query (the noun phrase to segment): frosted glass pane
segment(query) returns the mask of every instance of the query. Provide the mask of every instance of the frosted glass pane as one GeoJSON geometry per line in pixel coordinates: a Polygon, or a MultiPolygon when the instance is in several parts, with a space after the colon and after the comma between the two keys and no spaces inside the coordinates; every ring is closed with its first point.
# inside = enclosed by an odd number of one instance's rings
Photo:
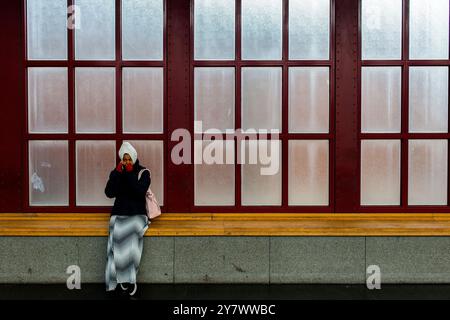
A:
{"type": "Polygon", "coordinates": [[[241,11],[242,21],[242,60],[281,60],[282,56],[282,0],[242,0],[242,7],[241,11]]]}
{"type": "Polygon", "coordinates": [[[194,56],[196,60],[235,60],[235,0],[194,0],[194,56]]]}
{"type": "Polygon", "coordinates": [[[408,205],[447,205],[447,170],[448,140],[409,140],[408,177],[408,205]]]}
{"type": "Polygon", "coordinates": [[[235,165],[226,161],[226,157],[234,158],[234,141],[214,140],[216,141],[196,141],[195,154],[194,178],[195,192],[195,205],[200,206],[210,205],[217,206],[235,205],[235,165]]]}
{"type": "Polygon", "coordinates": [[[67,0],[27,0],[27,38],[28,60],[63,60],[67,59],[67,0]]]}
{"type": "Polygon", "coordinates": [[[106,206],[113,205],[114,199],[107,198],[104,192],[109,176],[110,172],[115,168],[117,156],[116,149],[116,141],[76,141],[76,204],[81,206],[88,205],[93,205],[106,206]]]}
{"type": "Polygon", "coordinates": [[[76,131],[79,133],[115,133],[115,68],[76,68],[75,76],[76,112],[76,131]]]}
{"type": "Polygon", "coordinates": [[[75,58],[78,60],[115,60],[115,0],[75,0],[75,4],[79,7],[80,13],[80,25],[79,29],[75,29],[75,58]]]}
{"type": "Polygon", "coordinates": [[[268,67],[252,68],[242,68],[242,129],[278,129],[281,133],[281,113],[282,91],[282,72],[281,68],[275,67],[268,67]]]}
{"type": "Polygon", "coordinates": [[[68,199],[69,195],[68,188],[68,145],[67,141],[29,141],[29,204],[32,206],[63,206],[68,205],[68,199]]]}
{"type": "Polygon", "coordinates": [[[289,132],[329,133],[329,69],[326,67],[294,67],[289,69],[289,132]]]}
{"type": "Polygon", "coordinates": [[[160,205],[164,205],[164,148],[163,141],[129,141],[135,148],[138,154],[138,158],[141,165],[149,169],[151,173],[151,188],[154,194],[160,205]]]}
{"type": "Polygon", "coordinates": [[[410,67],[410,73],[409,96],[409,128],[410,132],[448,132],[448,67],[410,67]]]}
{"type": "Polygon", "coordinates": [[[28,68],[28,124],[30,133],[68,133],[68,81],[67,68],[28,68]]]}
{"type": "Polygon", "coordinates": [[[224,132],[227,129],[234,129],[235,111],[235,68],[195,68],[194,100],[195,110],[195,121],[202,121],[202,127],[203,131],[213,128],[218,129],[224,132]]]}
{"type": "Polygon", "coordinates": [[[361,124],[361,132],[368,133],[380,132],[385,133],[397,133],[401,131],[401,67],[362,67],[361,124]]]}
{"type": "Polygon", "coordinates": [[[289,141],[289,205],[321,205],[325,206],[329,204],[329,142],[326,140],[321,141],[317,140],[305,140],[301,141],[289,141]]]}
{"type": "Polygon", "coordinates": [[[449,55],[449,0],[410,0],[410,59],[448,59],[449,55]]]}
{"type": "Polygon", "coordinates": [[[241,158],[246,160],[242,161],[241,170],[241,195],[242,205],[274,205],[278,206],[281,205],[282,175],[281,141],[277,140],[254,140],[250,142],[247,139],[244,143],[245,155],[241,154],[241,158]]]}
{"type": "Polygon", "coordinates": [[[362,21],[361,25],[362,41],[362,60],[379,59],[377,60],[401,59],[402,55],[402,0],[362,0],[362,21]]]}
{"type": "Polygon", "coordinates": [[[163,60],[163,33],[164,23],[163,0],[122,0],[122,56],[124,60],[163,60]]]}
{"type": "Polygon", "coordinates": [[[163,85],[164,81],[163,68],[123,68],[123,131],[126,133],[163,133],[163,113],[164,91],[163,85]]]}
{"type": "Polygon", "coordinates": [[[294,60],[328,60],[330,43],[329,39],[330,31],[330,0],[289,0],[289,59],[294,60]]]}
{"type": "Polygon", "coordinates": [[[401,147],[400,140],[363,140],[361,143],[361,205],[400,205],[400,154],[401,147]]]}

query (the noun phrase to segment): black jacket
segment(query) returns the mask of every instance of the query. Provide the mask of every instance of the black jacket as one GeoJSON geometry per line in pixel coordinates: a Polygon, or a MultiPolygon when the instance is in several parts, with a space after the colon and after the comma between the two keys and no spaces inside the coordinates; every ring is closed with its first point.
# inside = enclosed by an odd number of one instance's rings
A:
{"type": "Polygon", "coordinates": [[[105,195],[109,198],[116,198],[110,215],[140,215],[138,214],[146,215],[145,199],[145,195],[151,183],[151,178],[148,171],[144,171],[139,181],[138,180],[138,175],[141,169],[146,168],[139,164],[138,158],[133,165],[133,170],[130,172],[126,172],[125,170],[121,173],[115,169],[110,173],[108,181],[105,188],[105,195]]]}

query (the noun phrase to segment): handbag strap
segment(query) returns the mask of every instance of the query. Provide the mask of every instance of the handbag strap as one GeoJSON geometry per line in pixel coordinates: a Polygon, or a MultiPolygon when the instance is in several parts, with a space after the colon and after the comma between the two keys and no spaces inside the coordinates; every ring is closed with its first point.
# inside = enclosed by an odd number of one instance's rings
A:
{"type": "Polygon", "coordinates": [[[138,181],[141,177],[143,172],[147,170],[149,173],[150,176],[151,174],[151,173],[149,169],[147,168],[140,170],[139,174],[138,175],[138,181]]]}

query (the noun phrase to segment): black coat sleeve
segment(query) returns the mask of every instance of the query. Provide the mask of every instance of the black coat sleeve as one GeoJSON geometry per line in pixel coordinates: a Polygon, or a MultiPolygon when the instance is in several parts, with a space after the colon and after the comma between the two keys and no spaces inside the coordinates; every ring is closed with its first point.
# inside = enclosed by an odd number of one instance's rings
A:
{"type": "Polygon", "coordinates": [[[147,170],[142,173],[140,180],[136,180],[135,176],[134,175],[125,173],[125,179],[127,180],[127,184],[131,189],[132,192],[139,197],[144,197],[151,183],[151,178],[148,170],[147,170]]]}
{"type": "Polygon", "coordinates": [[[114,170],[110,173],[108,181],[105,188],[105,195],[109,198],[113,198],[117,196],[119,190],[119,186],[121,175],[117,170],[114,170]]]}

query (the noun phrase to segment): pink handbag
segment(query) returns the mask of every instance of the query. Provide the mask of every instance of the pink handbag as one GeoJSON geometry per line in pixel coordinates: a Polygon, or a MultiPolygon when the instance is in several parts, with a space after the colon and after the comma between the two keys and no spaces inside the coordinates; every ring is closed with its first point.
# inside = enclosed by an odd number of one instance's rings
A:
{"type": "MultiPolygon", "coordinates": [[[[156,199],[154,194],[149,185],[149,187],[146,193],[146,206],[147,216],[149,219],[153,219],[161,215],[161,210],[159,204],[156,199]]],[[[143,169],[139,172],[138,177],[138,181],[145,170],[149,171],[149,175],[151,170],[147,169],[143,169]]]]}

